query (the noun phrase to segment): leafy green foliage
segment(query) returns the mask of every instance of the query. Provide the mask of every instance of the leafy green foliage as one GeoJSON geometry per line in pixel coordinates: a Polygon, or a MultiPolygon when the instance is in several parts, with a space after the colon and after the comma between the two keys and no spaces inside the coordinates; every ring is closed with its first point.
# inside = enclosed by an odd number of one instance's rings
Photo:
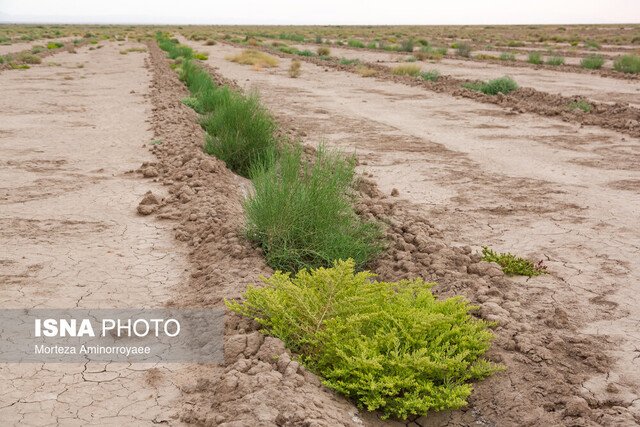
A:
{"type": "Polygon", "coordinates": [[[499,78],[485,82],[480,82],[466,83],[462,86],[468,89],[478,91],[490,95],[495,95],[499,93],[507,94],[517,89],[518,87],[517,83],[509,77],[503,77],[499,78]]]}
{"type": "Polygon", "coordinates": [[[624,55],[617,58],[614,62],[614,69],[621,72],[627,73],[631,73],[635,74],[640,73],[640,56],[634,55],[624,55]]]}
{"type": "Polygon", "coordinates": [[[501,266],[504,273],[508,275],[537,276],[546,273],[546,268],[541,261],[535,264],[529,260],[516,256],[510,253],[498,253],[487,247],[483,247],[482,252],[484,261],[490,262],[494,262],[501,266]]]}
{"type": "Polygon", "coordinates": [[[589,55],[582,59],[580,64],[583,68],[590,69],[600,69],[604,63],[604,59],[602,56],[598,55],[589,55]]]}
{"type": "Polygon", "coordinates": [[[267,334],[278,337],[292,350],[299,353],[302,361],[308,368],[321,376],[325,385],[353,399],[361,407],[371,410],[380,410],[384,419],[392,416],[404,419],[411,415],[422,415],[431,410],[456,409],[465,406],[472,389],[471,381],[485,378],[500,368],[482,357],[489,348],[492,337],[488,323],[474,318],[468,313],[474,308],[459,297],[437,300],[430,289],[433,284],[417,279],[390,283],[370,281],[372,274],[368,272],[354,273],[354,260],[335,262],[332,268],[320,268],[312,271],[302,270],[294,277],[278,272],[263,280],[265,287],[248,287],[244,302],[226,301],[232,311],[255,319],[267,334]]]}
{"type": "Polygon", "coordinates": [[[303,160],[301,146],[284,150],[274,168],[261,167],[253,171],[254,193],[245,202],[247,236],[263,249],[268,264],[274,268],[286,271],[296,271],[300,269],[328,266],[336,259],[353,258],[360,269],[381,251],[381,231],[377,224],[362,221],[353,210],[349,193],[354,176],[354,165],[352,159],[346,159],[336,153],[331,153],[320,147],[313,162],[303,160]]]}
{"type": "Polygon", "coordinates": [[[51,50],[60,48],[64,46],[64,44],[60,42],[50,42],[46,44],[47,49],[51,50]]]}

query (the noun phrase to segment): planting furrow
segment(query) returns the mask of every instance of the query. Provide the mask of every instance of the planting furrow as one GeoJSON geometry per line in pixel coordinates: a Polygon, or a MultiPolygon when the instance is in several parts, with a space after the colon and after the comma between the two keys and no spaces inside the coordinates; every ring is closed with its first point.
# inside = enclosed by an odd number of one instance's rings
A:
{"type": "Polygon", "coordinates": [[[222,45],[198,48],[210,54],[207,63],[224,76],[240,82],[245,89],[259,89],[262,99],[285,129],[292,128],[309,144],[324,140],[331,145],[358,152],[362,172],[371,177],[384,193],[401,197],[384,197],[371,186],[357,209],[364,215],[389,221],[392,245],[374,268],[386,280],[422,275],[439,282],[442,294],[462,293],[482,305],[481,315],[499,322],[496,354],[507,366],[506,373],[477,384],[471,410],[443,416],[444,422],[484,419],[499,424],[580,423],[584,424],[633,423],[638,416],[636,388],[638,383],[634,349],[639,341],[632,327],[639,274],[635,261],[638,237],[632,226],[640,201],[634,187],[639,182],[637,140],[595,127],[582,127],[532,115],[509,113],[495,106],[479,107],[477,103],[384,80],[368,79],[304,62],[300,78],[288,77],[289,59],[285,59],[275,68],[258,71],[226,60],[242,51],[237,48],[222,45]],[[477,263],[478,257],[468,245],[478,248],[483,243],[545,260],[551,274],[526,280],[507,280],[492,267],[477,263]],[[618,349],[603,356],[601,343],[618,341],[618,349]]]}
{"type": "MultiPolygon", "coordinates": [[[[515,63],[502,61],[491,62],[481,61],[470,61],[466,59],[450,59],[446,58],[434,63],[415,62],[423,71],[436,70],[442,75],[454,77],[458,79],[479,80],[487,80],[501,77],[507,75],[515,79],[520,86],[533,88],[542,92],[557,93],[569,98],[579,96],[598,102],[628,104],[636,108],[640,107],[640,82],[633,80],[622,81],[614,78],[584,73],[561,73],[558,68],[533,68],[515,63]]],[[[409,64],[404,61],[408,54],[403,55],[372,51],[362,52],[354,49],[338,48],[331,48],[332,56],[354,60],[359,60],[382,65],[392,68],[400,64],[409,64]]],[[[635,76],[631,74],[622,74],[626,76],[635,76]]]]}
{"type": "MultiPolygon", "coordinates": [[[[259,275],[271,273],[260,252],[242,235],[243,217],[242,200],[249,190],[250,182],[230,171],[223,162],[205,153],[203,149],[205,135],[198,123],[198,115],[180,101],[189,95],[175,72],[170,69],[164,53],[152,42],[149,46],[152,77],[151,101],[154,109],[152,124],[157,143],[152,149],[158,160],[143,165],[140,170],[144,175],[154,177],[168,187],[169,195],[152,210],[158,218],[172,218],[180,224],[175,228],[175,237],[189,245],[190,279],[171,304],[181,306],[221,306],[224,299],[238,299],[249,283],[257,283],[259,275]]],[[[323,426],[356,425],[360,423],[355,407],[321,386],[318,379],[292,360],[281,341],[262,336],[255,323],[236,315],[228,315],[225,331],[225,363],[221,366],[199,366],[194,370],[199,378],[197,384],[186,388],[180,418],[184,422],[208,425],[249,425],[274,424],[297,425],[308,422],[323,426]]]]}

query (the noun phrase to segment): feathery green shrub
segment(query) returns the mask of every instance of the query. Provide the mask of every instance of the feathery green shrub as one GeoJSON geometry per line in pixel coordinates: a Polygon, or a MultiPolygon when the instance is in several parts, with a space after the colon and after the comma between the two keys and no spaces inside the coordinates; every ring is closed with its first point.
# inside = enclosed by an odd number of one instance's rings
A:
{"type": "Polygon", "coordinates": [[[635,74],[640,73],[640,56],[634,55],[624,55],[617,58],[614,62],[613,66],[615,70],[626,73],[631,73],[635,74]]]}
{"type": "Polygon", "coordinates": [[[541,54],[538,52],[530,52],[528,56],[527,62],[537,65],[542,64],[543,61],[542,58],[541,54]]]}
{"type": "Polygon", "coordinates": [[[362,268],[381,251],[381,233],[379,225],[361,220],[353,210],[350,192],[355,173],[353,160],[320,147],[313,162],[308,162],[303,157],[301,147],[283,149],[275,166],[271,168],[260,165],[253,173],[254,192],[245,202],[247,236],[263,249],[268,264],[274,268],[286,271],[297,271],[303,268],[312,268],[331,265],[335,259],[353,258],[358,268],[362,268]]]}
{"type": "Polygon", "coordinates": [[[599,69],[603,66],[604,62],[604,58],[602,56],[598,55],[590,55],[583,58],[580,63],[583,68],[590,69],[599,69]]]}
{"type": "Polygon", "coordinates": [[[531,277],[543,274],[546,272],[546,267],[543,266],[541,262],[535,264],[529,260],[516,256],[510,253],[498,253],[487,247],[483,247],[482,252],[483,260],[487,262],[494,262],[501,266],[504,273],[508,275],[519,275],[531,277]]]}
{"type": "Polygon", "coordinates": [[[475,319],[469,312],[475,308],[461,298],[436,299],[430,289],[434,285],[418,279],[395,282],[371,282],[371,272],[354,273],[354,260],[335,261],[332,268],[299,271],[294,277],[277,271],[269,278],[263,278],[264,287],[249,286],[244,301],[226,301],[231,310],[254,319],[261,325],[264,333],[280,338],[292,351],[299,353],[303,365],[321,376],[325,385],[354,400],[359,407],[381,411],[383,418],[394,417],[405,419],[411,415],[423,415],[430,410],[458,409],[466,405],[472,390],[471,382],[485,378],[502,368],[482,358],[490,345],[493,336],[486,321],[475,319]]]}

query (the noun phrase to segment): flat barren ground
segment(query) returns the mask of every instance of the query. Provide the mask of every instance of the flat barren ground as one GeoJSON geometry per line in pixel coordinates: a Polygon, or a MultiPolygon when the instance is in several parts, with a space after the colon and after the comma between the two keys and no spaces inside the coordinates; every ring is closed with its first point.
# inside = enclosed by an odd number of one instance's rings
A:
{"type": "MultiPolygon", "coordinates": [[[[230,62],[225,58],[242,50],[222,45],[211,47],[197,45],[197,49],[209,53],[208,64],[218,68],[222,75],[236,80],[248,90],[255,89],[273,113],[299,131],[307,144],[324,142],[359,155],[362,173],[371,176],[388,195],[394,188],[422,214],[442,228],[451,242],[476,248],[483,244],[545,261],[550,274],[515,283],[523,289],[519,302],[530,315],[556,309],[555,318],[572,317],[578,336],[594,336],[606,342],[615,363],[582,383],[582,396],[594,407],[615,406],[628,422],[640,415],[639,336],[637,329],[640,267],[637,261],[640,237],[637,227],[640,208],[640,144],[636,139],[594,127],[583,127],[527,114],[515,114],[500,108],[406,86],[331,70],[303,62],[302,76],[294,80],[288,76],[289,60],[281,59],[279,68],[260,70],[230,62]]],[[[532,331],[521,331],[522,336],[545,349],[543,358],[554,359],[554,343],[532,331]]],[[[510,402],[504,402],[503,411],[517,411],[510,402]]],[[[598,76],[576,76],[600,82],[598,76]]],[[[552,395],[552,389],[540,393],[552,395]]]]}
{"type": "MultiPolygon", "coordinates": [[[[144,67],[145,53],[121,55],[118,50],[136,45],[118,46],[114,43],[105,43],[102,49],[81,48],[77,54],[61,53],[49,59],[60,65],[7,71],[0,74],[3,95],[0,101],[0,164],[0,308],[126,308],[161,307],[184,275],[185,260],[166,225],[137,215],[135,209],[142,194],[154,187],[129,172],[151,157],[145,147],[152,141],[148,121],[150,106],[145,99],[151,79],[144,67]]],[[[146,425],[167,420],[179,390],[164,376],[180,368],[136,364],[92,363],[56,364],[0,364],[0,419],[2,425],[89,425],[146,425]]]]}
{"type": "MultiPolygon", "coordinates": [[[[443,59],[434,63],[414,62],[424,70],[437,70],[443,75],[448,75],[458,78],[477,80],[486,80],[498,78],[506,75],[512,77],[520,86],[533,88],[543,92],[558,93],[564,96],[581,96],[595,101],[608,103],[619,102],[640,107],[640,80],[628,80],[578,73],[521,67],[454,59],[443,59]]],[[[405,63],[401,61],[409,54],[401,54],[384,52],[364,51],[342,48],[331,48],[332,56],[363,60],[369,62],[379,62],[390,68],[405,63]]],[[[305,45],[298,45],[299,49],[304,49],[305,45]]]]}

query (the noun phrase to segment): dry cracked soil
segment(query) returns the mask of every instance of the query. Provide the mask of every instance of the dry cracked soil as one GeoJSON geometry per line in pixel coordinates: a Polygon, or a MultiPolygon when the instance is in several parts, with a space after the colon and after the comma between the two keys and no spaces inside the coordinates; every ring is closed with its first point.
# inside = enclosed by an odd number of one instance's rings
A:
{"type": "MultiPolygon", "coordinates": [[[[390,247],[371,267],[385,280],[419,276],[440,283],[436,290],[441,295],[461,294],[480,306],[479,316],[499,322],[491,358],[506,365],[506,370],[477,385],[469,406],[463,410],[429,415],[404,422],[384,421],[331,392],[295,361],[279,340],[262,336],[252,322],[230,315],[225,326],[225,362],[220,365],[154,364],[0,364],[0,420],[7,425],[114,425],[189,424],[234,426],[441,425],[632,425],[640,423],[639,282],[640,140],[614,131],[511,111],[502,107],[305,63],[299,79],[288,77],[289,59],[281,59],[277,69],[257,70],[225,60],[237,46],[189,44],[210,55],[206,63],[215,78],[249,92],[256,89],[283,129],[311,148],[322,142],[358,156],[360,175],[358,213],[386,223],[390,247]],[[529,279],[505,277],[496,266],[479,261],[482,244],[544,261],[549,274],[529,279]]],[[[76,54],[61,52],[50,59],[56,64],[1,72],[0,175],[0,308],[220,307],[225,298],[238,298],[249,283],[270,272],[261,255],[242,235],[242,201],[251,184],[202,151],[204,136],[195,113],[180,102],[188,94],[155,42],[147,44],[147,51],[120,55],[119,50],[139,45],[102,42],[100,49],[79,48],[76,54]]],[[[538,89],[568,93],[594,76],[579,74],[562,79],[570,73],[540,74],[538,89]]],[[[639,85],[626,81],[613,94],[629,102],[639,85]]],[[[605,97],[609,85],[591,85],[584,96],[605,97]]]]}

